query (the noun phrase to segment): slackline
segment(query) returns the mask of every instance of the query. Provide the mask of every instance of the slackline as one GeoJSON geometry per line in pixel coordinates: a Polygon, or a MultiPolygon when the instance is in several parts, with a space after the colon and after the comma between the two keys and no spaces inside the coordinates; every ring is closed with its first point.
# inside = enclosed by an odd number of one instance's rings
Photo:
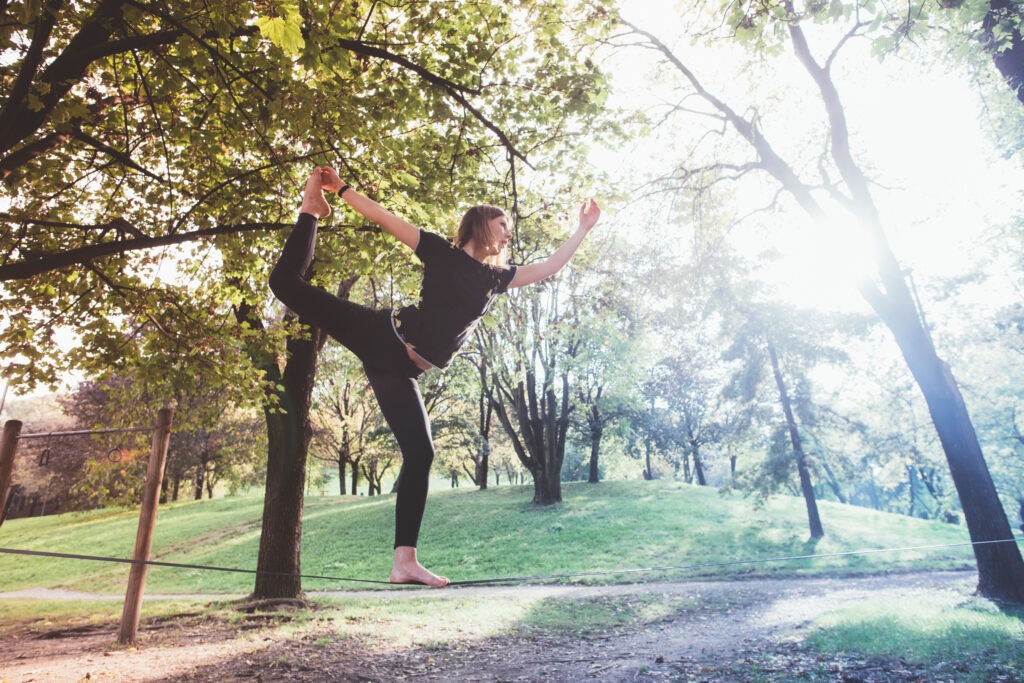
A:
{"type": "MultiPolygon", "coordinates": [[[[1021,537],[998,540],[855,550],[830,553],[785,556],[716,562],[697,563],[686,565],[667,565],[636,568],[627,568],[535,575],[451,581],[447,586],[461,586],[522,583],[595,576],[694,570],[732,566],[794,561],[894,552],[927,550],[1006,543],[1020,543],[1021,537]]],[[[389,581],[358,578],[270,571],[148,560],[18,549],[0,547],[0,553],[28,556],[110,562],[209,571],[282,576],[337,582],[362,583],[402,587],[416,586],[420,584],[393,584],[389,581]]]]}

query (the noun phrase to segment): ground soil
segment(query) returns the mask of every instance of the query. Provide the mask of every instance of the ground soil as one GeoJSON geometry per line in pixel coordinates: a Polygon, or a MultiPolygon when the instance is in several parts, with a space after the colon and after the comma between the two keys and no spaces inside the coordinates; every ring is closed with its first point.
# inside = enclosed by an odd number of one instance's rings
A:
{"type": "MultiPolygon", "coordinates": [[[[686,598],[691,607],[654,621],[595,630],[585,628],[503,632],[426,642],[368,636],[367,631],[349,632],[346,624],[309,618],[288,629],[293,612],[254,613],[235,620],[194,613],[144,621],[137,647],[116,647],[117,622],[59,630],[29,624],[9,636],[0,651],[0,682],[13,683],[75,681],[433,681],[770,681],[801,680],[854,682],[957,680],[973,663],[952,663],[946,675],[923,670],[901,660],[881,662],[814,656],[800,644],[812,620],[829,610],[895,589],[908,598],[939,589],[952,589],[971,595],[976,578],[972,572],[935,572],[847,578],[787,578],[597,586],[546,586],[476,587],[388,592],[386,598],[472,598],[502,600],[544,597],[573,600],[615,599],[654,601],[686,598]]],[[[383,597],[382,592],[362,591],[343,594],[354,598],[383,597]]],[[[1011,674],[990,673],[993,680],[1015,681],[1011,674]]],[[[59,597],[48,591],[21,597],[59,597]]]]}

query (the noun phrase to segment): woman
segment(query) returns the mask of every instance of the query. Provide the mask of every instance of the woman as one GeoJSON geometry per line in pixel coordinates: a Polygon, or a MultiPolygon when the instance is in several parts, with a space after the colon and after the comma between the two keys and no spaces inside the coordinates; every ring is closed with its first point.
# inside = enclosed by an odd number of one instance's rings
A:
{"type": "Polygon", "coordinates": [[[416,378],[426,370],[446,367],[495,297],[509,288],[526,286],[555,274],[566,264],[600,216],[600,209],[592,199],[580,209],[578,230],[545,261],[521,266],[506,266],[507,244],[512,235],[507,217],[501,209],[485,205],[470,208],[463,217],[454,243],[407,223],[343,182],[333,168],[316,168],[307,181],[297,222],[269,279],[273,293],[304,322],[320,328],[353,352],[361,361],[384,416],[399,443],[403,458],[397,491],[394,560],[390,576],[391,583],[415,583],[443,588],[449,579],[430,573],[417,560],[416,545],[426,500],[430,468],[434,455],[430,427],[416,378]],[[375,310],[336,297],[302,279],[312,259],[318,220],[331,213],[323,192],[334,191],[358,213],[381,227],[415,252],[424,264],[420,303],[397,310],[375,310]]]}

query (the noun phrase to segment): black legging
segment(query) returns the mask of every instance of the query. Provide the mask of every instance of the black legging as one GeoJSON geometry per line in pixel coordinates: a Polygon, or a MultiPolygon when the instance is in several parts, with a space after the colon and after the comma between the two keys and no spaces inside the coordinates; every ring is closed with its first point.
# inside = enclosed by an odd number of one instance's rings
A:
{"type": "Polygon", "coordinates": [[[434,455],[430,425],[416,379],[422,372],[408,356],[405,345],[399,340],[392,327],[390,310],[375,310],[337,297],[307,282],[304,277],[312,260],[317,230],[317,218],[302,212],[270,277],[270,286],[274,294],[306,324],[320,328],[350,350],[360,359],[385,419],[397,439],[403,458],[397,487],[395,546],[416,546],[426,501],[430,468],[434,455]]]}

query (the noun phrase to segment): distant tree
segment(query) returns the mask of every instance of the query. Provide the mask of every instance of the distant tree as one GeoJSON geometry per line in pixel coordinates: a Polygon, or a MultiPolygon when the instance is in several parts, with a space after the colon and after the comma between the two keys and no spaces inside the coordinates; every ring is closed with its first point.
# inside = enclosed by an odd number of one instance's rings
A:
{"type": "MultiPolygon", "coordinates": [[[[491,407],[522,464],[534,478],[534,505],[551,505],[562,501],[561,487],[562,469],[576,396],[573,387],[586,372],[581,354],[586,332],[581,323],[580,296],[576,289],[576,269],[587,269],[589,249],[583,248],[575,257],[572,263],[557,275],[529,287],[512,291],[504,298],[494,324],[489,325],[477,336],[478,352],[488,359],[491,407]]],[[[552,238],[538,239],[533,252],[547,255],[541,244],[551,244],[552,238]]],[[[547,212],[537,223],[557,223],[556,217],[547,212]]]]}
{"type": "Polygon", "coordinates": [[[709,484],[707,474],[709,465],[704,447],[723,443],[726,437],[730,414],[739,407],[721,394],[726,384],[722,364],[697,347],[688,346],[681,340],[677,340],[677,354],[660,359],[651,369],[643,390],[654,410],[661,414],[653,421],[660,433],[658,438],[663,448],[670,448],[680,454],[671,458],[678,467],[682,467],[684,480],[703,486],[709,484]]]}
{"type": "Polygon", "coordinates": [[[337,469],[340,495],[357,494],[362,462],[372,433],[381,427],[381,419],[370,390],[358,362],[335,344],[328,344],[322,355],[323,361],[314,392],[313,440],[312,456],[322,462],[329,462],[337,469]]]}
{"type": "Polygon", "coordinates": [[[837,343],[830,341],[838,329],[850,326],[839,318],[805,310],[798,311],[779,305],[770,305],[744,300],[733,313],[736,326],[728,328],[734,342],[726,354],[743,362],[733,380],[733,393],[746,402],[767,401],[766,394],[773,396],[772,402],[777,406],[776,415],[781,415],[781,430],[774,430],[771,453],[765,465],[773,475],[764,481],[784,481],[795,466],[801,492],[806,504],[811,538],[822,538],[824,531],[818,508],[813,473],[817,466],[805,447],[807,426],[816,423],[814,402],[811,396],[809,373],[814,366],[824,363],[840,363],[848,359],[837,343]],[[783,433],[788,441],[791,467],[782,467],[785,462],[780,438],[783,433]]]}
{"type": "Polygon", "coordinates": [[[565,364],[576,341],[563,339],[554,327],[560,318],[557,306],[559,286],[558,279],[518,291],[508,297],[499,325],[491,330],[492,335],[500,334],[506,351],[500,361],[495,360],[491,376],[495,390],[492,404],[495,413],[522,464],[532,475],[534,483],[533,504],[543,506],[562,502],[561,473],[572,405],[569,370],[565,364]]]}
{"type": "Polygon", "coordinates": [[[491,323],[485,320],[474,334],[474,348],[464,355],[471,364],[476,373],[475,396],[473,420],[465,419],[461,420],[463,437],[461,444],[472,465],[472,469],[467,468],[466,473],[474,484],[481,490],[488,489],[488,480],[491,464],[491,443],[494,420],[495,390],[491,376],[491,365],[490,354],[494,352],[493,342],[498,341],[486,331],[491,323]]]}
{"type": "Polygon", "coordinates": [[[371,447],[361,460],[359,467],[367,483],[369,496],[382,495],[382,481],[391,471],[399,459],[396,446],[390,432],[384,428],[371,435],[370,441],[371,447]]]}
{"type": "Polygon", "coordinates": [[[638,283],[644,281],[647,271],[643,264],[626,245],[612,239],[607,239],[617,258],[596,263],[585,272],[572,271],[568,274],[570,289],[567,305],[579,343],[571,348],[574,391],[578,408],[574,414],[576,429],[583,446],[588,452],[586,481],[597,484],[600,480],[601,445],[605,433],[616,420],[623,419],[635,405],[637,399],[632,376],[642,361],[646,312],[638,299],[642,295],[638,283]]]}

